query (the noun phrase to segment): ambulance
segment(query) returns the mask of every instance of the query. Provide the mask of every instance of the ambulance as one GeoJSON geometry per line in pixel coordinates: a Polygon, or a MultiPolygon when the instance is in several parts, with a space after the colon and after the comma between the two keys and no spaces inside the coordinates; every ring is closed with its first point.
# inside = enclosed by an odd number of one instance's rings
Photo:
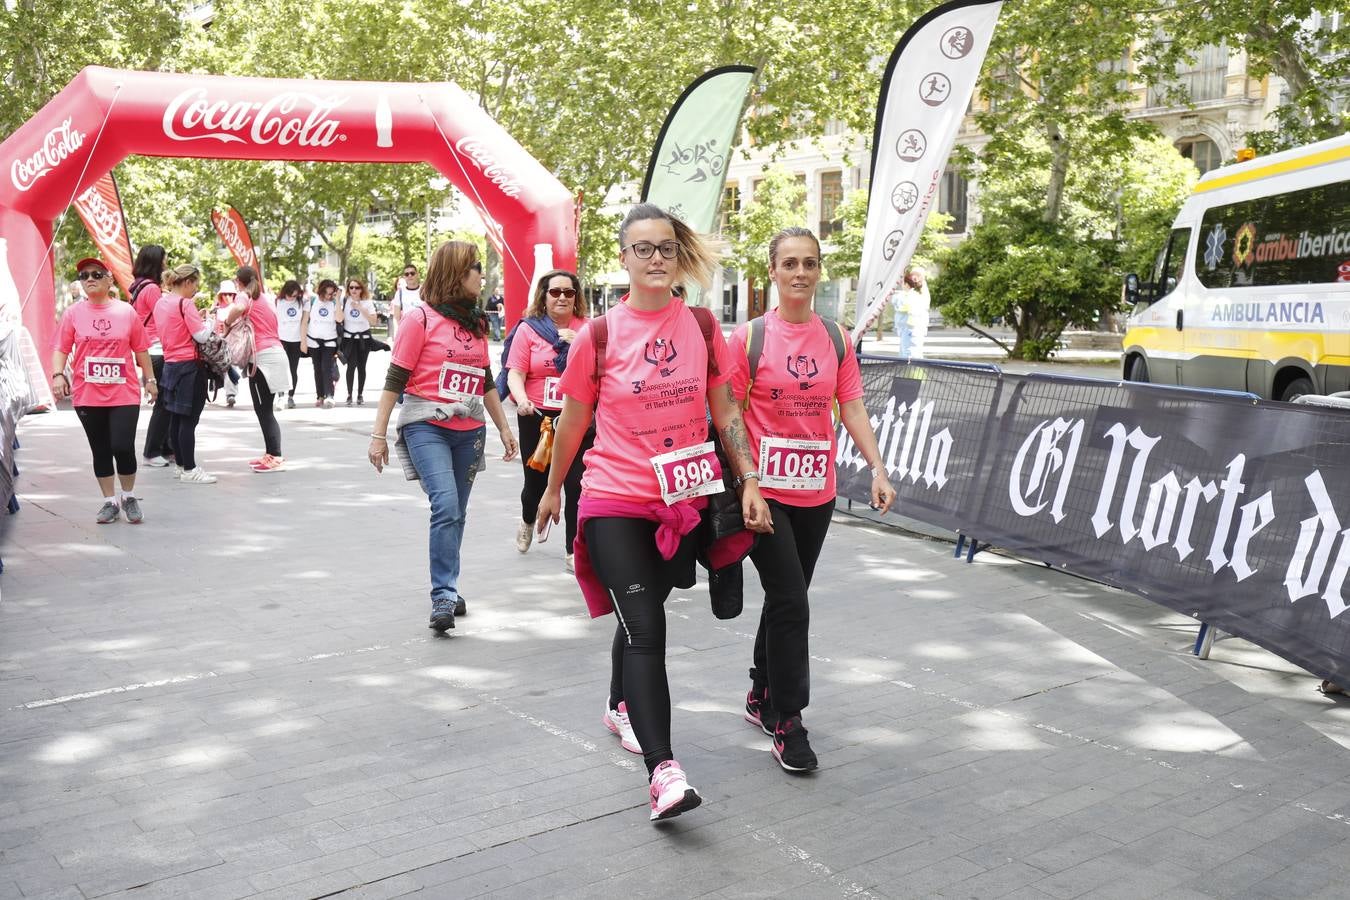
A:
{"type": "Polygon", "coordinates": [[[1350,139],[1349,135],[1214,170],[1202,177],[1178,214],[1147,282],[1133,274],[1126,277],[1125,298],[1133,305],[1124,339],[1123,374],[1126,380],[1247,391],[1268,399],[1289,401],[1302,394],[1350,391],[1350,139]]]}

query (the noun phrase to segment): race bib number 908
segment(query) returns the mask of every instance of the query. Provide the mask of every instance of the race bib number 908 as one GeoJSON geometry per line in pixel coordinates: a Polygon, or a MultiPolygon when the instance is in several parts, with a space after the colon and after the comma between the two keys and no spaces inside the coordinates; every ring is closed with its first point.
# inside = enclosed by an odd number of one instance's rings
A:
{"type": "Polygon", "coordinates": [[[124,384],[126,380],[126,360],[118,358],[91,357],[84,358],[84,382],[92,384],[124,384]]]}
{"type": "Polygon", "coordinates": [[[760,443],[760,454],[761,486],[783,490],[818,491],[825,489],[827,476],[831,463],[831,441],[824,441],[763,437],[760,443]]]}
{"type": "Polygon", "coordinates": [[[721,467],[711,441],[652,457],[651,461],[656,473],[664,502],[668,505],[687,499],[719,493],[724,490],[721,467]]]}
{"type": "Polygon", "coordinates": [[[441,368],[438,386],[439,397],[453,401],[466,402],[475,398],[483,398],[485,391],[485,380],[483,368],[447,362],[441,368]]]}

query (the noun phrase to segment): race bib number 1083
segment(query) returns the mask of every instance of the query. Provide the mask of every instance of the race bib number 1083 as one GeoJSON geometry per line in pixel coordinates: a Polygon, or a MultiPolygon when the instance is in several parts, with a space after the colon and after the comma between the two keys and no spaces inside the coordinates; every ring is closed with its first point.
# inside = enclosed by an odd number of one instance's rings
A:
{"type": "Polygon", "coordinates": [[[761,438],[760,451],[761,486],[783,490],[818,491],[824,490],[831,460],[831,442],[797,439],[766,437],[761,438]]]}

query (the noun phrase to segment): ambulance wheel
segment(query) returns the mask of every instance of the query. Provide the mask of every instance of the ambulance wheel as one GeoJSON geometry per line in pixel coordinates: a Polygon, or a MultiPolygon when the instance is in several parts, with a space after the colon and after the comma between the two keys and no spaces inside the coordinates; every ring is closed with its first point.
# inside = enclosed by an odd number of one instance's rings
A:
{"type": "Polygon", "coordinates": [[[1135,357],[1131,363],[1126,381],[1141,383],[1149,383],[1149,374],[1146,360],[1142,357],[1135,357]]]}
{"type": "Polygon", "coordinates": [[[1311,380],[1305,377],[1301,377],[1295,379],[1285,386],[1280,398],[1283,402],[1291,402],[1302,395],[1313,394],[1315,390],[1311,380]]]}

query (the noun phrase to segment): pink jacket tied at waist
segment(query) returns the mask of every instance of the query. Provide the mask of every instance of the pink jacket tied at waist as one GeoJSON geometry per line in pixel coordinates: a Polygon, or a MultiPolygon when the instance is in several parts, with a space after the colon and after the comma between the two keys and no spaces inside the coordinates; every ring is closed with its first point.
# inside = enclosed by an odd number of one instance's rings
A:
{"type": "Polygon", "coordinates": [[[692,498],[669,506],[659,501],[645,503],[596,498],[583,495],[579,501],[577,531],[573,548],[576,578],[584,596],[591,618],[597,618],[613,611],[612,600],[591,564],[584,536],[584,525],[591,518],[619,517],[644,519],[657,522],[658,527],[655,533],[655,543],[662,558],[668,560],[674,557],[683,538],[699,525],[701,511],[707,504],[707,497],[692,498]]]}

